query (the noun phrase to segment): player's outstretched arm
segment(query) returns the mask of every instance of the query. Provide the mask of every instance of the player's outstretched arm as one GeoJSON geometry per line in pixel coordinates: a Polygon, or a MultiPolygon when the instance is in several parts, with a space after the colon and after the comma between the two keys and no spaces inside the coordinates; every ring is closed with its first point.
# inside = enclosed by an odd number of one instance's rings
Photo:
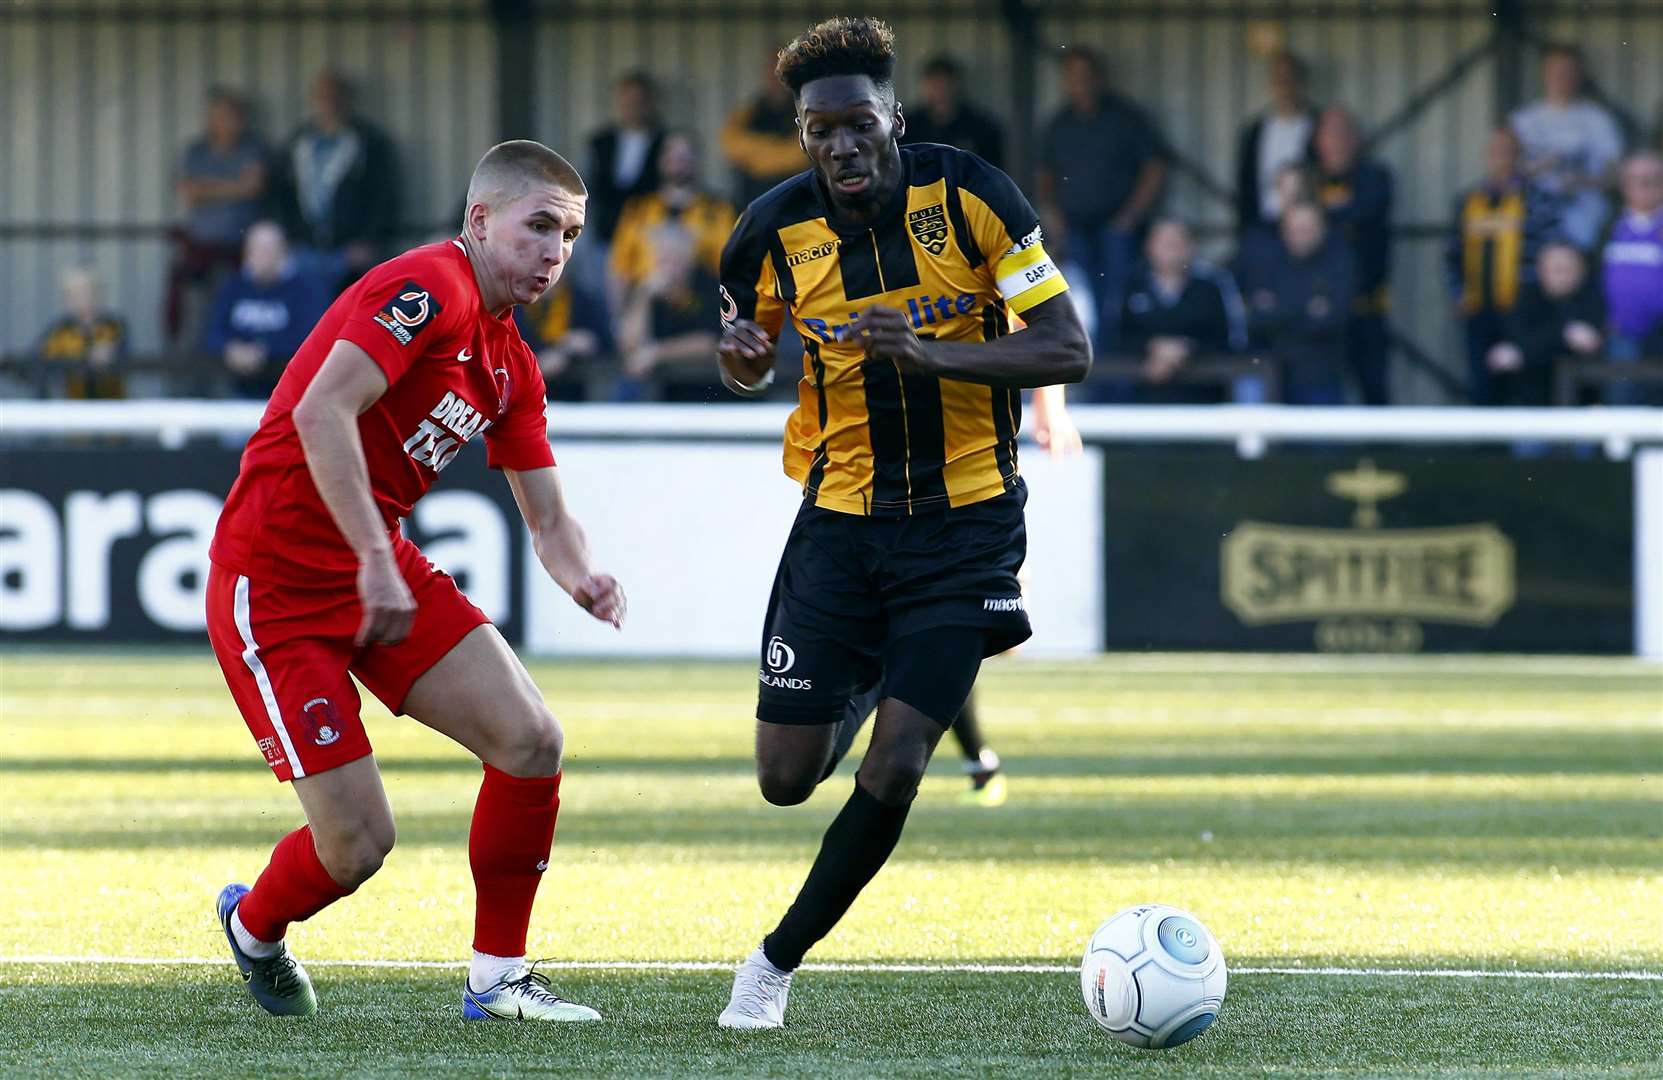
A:
{"type": "Polygon", "coordinates": [[[387,391],[386,375],[362,348],[348,341],[338,339],[291,414],[313,482],[342,535],[359,559],[357,586],[363,617],[356,639],[357,644],[395,643],[407,635],[417,607],[393,556],[390,536],[374,503],[357,419],[387,391]]]}
{"type": "Polygon", "coordinates": [[[614,577],[593,570],[584,531],[567,509],[556,467],[552,467],[523,471],[505,470],[513,495],[531,534],[535,551],[548,574],[577,604],[596,618],[621,629],[628,606],[623,591],[614,577]]]}
{"type": "Polygon", "coordinates": [[[869,362],[895,363],[904,373],[923,374],[994,386],[1025,389],[1080,382],[1089,372],[1092,359],[1091,344],[1068,295],[1062,292],[1021,313],[1028,329],[984,342],[919,340],[906,313],[879,305],[862,312],[857,326],[869,362]]]}
{"type": "Polygon", "coordinates": [[[765,393],[773,381],[777,344],[757,322],[737,317],[724,332],[718,346],[718,361],[724,385],[735,394],[745,397],[755,397],[765,393]]]}

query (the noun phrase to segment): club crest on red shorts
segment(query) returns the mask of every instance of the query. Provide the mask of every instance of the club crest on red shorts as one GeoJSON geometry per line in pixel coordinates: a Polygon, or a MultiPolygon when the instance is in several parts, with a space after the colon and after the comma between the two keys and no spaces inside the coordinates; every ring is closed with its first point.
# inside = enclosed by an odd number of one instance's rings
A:
{"type": "Polygon", "coordinates": [[[309,732],[315,745],[326,746],[333,744],[341,737],[340,722],[331,702],[327,698],[319,697],[310,700],[303,706],[301,717],[309,732]]]}

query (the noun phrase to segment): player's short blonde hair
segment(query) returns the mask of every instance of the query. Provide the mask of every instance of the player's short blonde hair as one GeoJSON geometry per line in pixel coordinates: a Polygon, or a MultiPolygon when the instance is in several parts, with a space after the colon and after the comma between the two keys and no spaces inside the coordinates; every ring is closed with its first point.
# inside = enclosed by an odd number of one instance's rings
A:
{"type": "Polygon", "coordinates": [[[476,166],[469,183],[466,198],[468,207],[480,202],[493,210],[522,196],[535,185],[545,184],[577,197],[586,197],[588,192],[577,170],[559,154],[543,144],[529,140],[514,140],[498,144],[487,151],[476,166]]]}

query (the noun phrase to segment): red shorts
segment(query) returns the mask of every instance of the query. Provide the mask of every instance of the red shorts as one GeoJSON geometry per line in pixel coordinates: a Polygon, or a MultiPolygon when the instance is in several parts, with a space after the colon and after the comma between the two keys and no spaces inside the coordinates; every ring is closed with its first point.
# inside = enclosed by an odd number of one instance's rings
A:
{"type": "Polygon", "coordinates": [[[413,683],[487,617],[460,592],[452,578],[434,567],[411,542],[399,538],[393,552],[418,607],[409,634],[397,644],[356,647],[353,640],[362,620],[355,589],[308,589],[253,581],[212,563],[207,586],[207,626],[211,643],[235,702],[266,759],[281,782],[333,769],[372,753],[360,715],[360,699],[348,672],[397,715],[413,683]]]}

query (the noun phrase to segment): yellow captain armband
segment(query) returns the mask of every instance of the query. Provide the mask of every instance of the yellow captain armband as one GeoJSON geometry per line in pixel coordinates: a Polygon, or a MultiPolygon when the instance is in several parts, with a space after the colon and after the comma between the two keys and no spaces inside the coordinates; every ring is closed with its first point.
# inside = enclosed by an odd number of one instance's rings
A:
{"type": "Polygon", "coordinates": [[[1037,227],[1002,256],[994,267],[998,290],[1013,312],[1021,313],[1065,291],[1068,287],[1059,269],[1043,248],[1041,231],[1037,227]]]}

